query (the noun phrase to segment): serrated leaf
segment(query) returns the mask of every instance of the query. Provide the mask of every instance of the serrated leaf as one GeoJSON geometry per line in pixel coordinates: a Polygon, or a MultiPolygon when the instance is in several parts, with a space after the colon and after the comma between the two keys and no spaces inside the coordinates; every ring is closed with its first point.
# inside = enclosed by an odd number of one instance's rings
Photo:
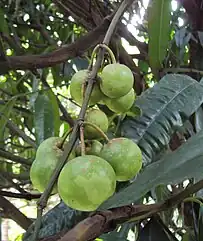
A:
{"type": "Polygon", "coordinates": [[[135,103],[142,111],[142,117],[127,117],[121,125],[121,135],[134,141],[140,146],[143,154],[143,164],[147,165],[156,159],[156,153],[159,153],[167,145],[174,130],[183,125],[184,121],[188,119],[199,107],[203,101],[203,86],[193,79],[186,75],[170,74],[162,78],[159,83],[155,84],[153,88],[149,89],[136,99],[135,103]]]}
{"type": "Polygon", "coordinates": [[[116,207],[130,204],[136,201],[150,190],[161,184],[167,184],[178,183],[190,178],[203,178],[203,151],[202,147],[203,137],[203,130],[198,133],[192,137],[175,151],[167,155],[158,161],[146,167],[143,172],[139,174],[134,182],[127,187],[123,189],[117,193],[101,205],[100,210],[116,207]]]}
{"type": "Polygon", "coordinates": [[[148,10],[148,22],[149,44],[149,62],[152,69],[156,69],[157,70],[161,68],[162,67],[162,63],[165,57],[169,41],[170,27],[171,5],[171,0],[153,0],[150,4],[148,10]]]}
{"type": "Polygon", "coordinates": [[[34,119],[35,131],[38,145],[44,140],[52,136],[58,136],[59,133],[60,123],[59,109],[58,104],[56,98],[54,94],[51,90],[47,90],[43,93],[38,95],[38,96],[35,102],[34,109],[34,119]]]}
{"type": "Polygon", "coordinates": [[[9,34],[7,33],[9,33],[8,25],[6,20],[4,16],[4,12],[0,7],[0,24],[1,22],[0,27],[0,32],[5,33],[9,34]]]}

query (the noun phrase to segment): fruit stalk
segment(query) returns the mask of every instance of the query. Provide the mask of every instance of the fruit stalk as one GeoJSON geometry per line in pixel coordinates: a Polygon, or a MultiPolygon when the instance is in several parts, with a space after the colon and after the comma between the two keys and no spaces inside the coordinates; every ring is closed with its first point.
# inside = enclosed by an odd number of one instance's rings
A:
{"type": "Polygon", "coordinates": [[[61,149],[62,149],[65,142],[67,138],[73,130],[73,128],[72,128],[66,132],[59,147],[61,149]]]}
{"type": "MultiPolygon", "coordinates": [[[[72,133],[70,137],[69,144],[65,150],[61,159],[51,178],[49,183],[46,189],[39,200],[37,204],[38,208],[41,212],[38,212],[37,221],[36,219],[35,229],[33,234],[32,241],[36,241],[38,238],[39,231],[41,226],[41,222],[42,211],[45,208],[50,194],[51,194],[54,185],[57,179],[71,152],[78,138],[78,133],[81,122],[82,121],[83,122],[88,105],[93,88],[94,82],[103,59],[104,53],[103,49],[99,49],[98,57],[94,66],[89,76],[88,77],[88,84],[86,89],[85,96],[79,115],[79,117],[74,126],[73,129],[72,133]]],[[[119,7],[114,16],[111,22],[104,39],[103,42],[106,45],[108,45],[120,18],[124,12],[126,8],[132,4],[133,0],[124,0],[119,7]]]]}
{"type": "Polygon", "coordinates": [[[81,148],[81,156],[84,156],[85,154],[85,147],[84,132],[84,128],[83,124],[81,124],[80,129],[80,134],[81,148]]]}
{"type": "Polygon", "coordinates": [[[112,51],[108,46],[103,43],[104,44],[98,44],[94,49],[91,56],[90,64],[90,68],[92,68],[93,64],[93,61],[94,57],[99,49],[99,48],[104,49],[107,51],[110,57],[112,63],[116,63],[116,59],[112,51]]]}
{"type": "Polygon", "coordinates": [[[107,143],[108,141],[109,143],[109,140],[107,136],[99,127],[92,123],[84,121],[86,122],[82,123],[85,125],[88,125],[92,127],[98,131],[99,134],[100,132],[101,137],[103,137],[107,143]]]}

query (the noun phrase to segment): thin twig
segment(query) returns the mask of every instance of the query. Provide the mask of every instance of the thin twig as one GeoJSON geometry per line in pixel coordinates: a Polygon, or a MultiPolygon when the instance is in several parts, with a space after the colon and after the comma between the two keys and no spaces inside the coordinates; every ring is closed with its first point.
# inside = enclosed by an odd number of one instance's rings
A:
{"type": "Polygon", "coordinates": [[[22,199],[30,200],[35,199],[36,199],[40,198],[41,194],[24,193],[16,193],[5,191],[0,190],[0,195],[7,197],[22,199]]]}
{"type": "Polygon", "coordinates": [[[5,198],[0,195],[0,206],[8,216],[24,229],[27,230],[30,225],[32,224],[32,220],[30,219],[21,212],[10,202],[5,198]]]}
{"type": "Polygon", "coordinates": [[[84,128],[83,124],[81,124],[80,129],[80,134],[81,148],[81,156],[84,156],[86,151],[85,152],[85,147],[84,132],[84,128]]]}
{"type": "Polygon", "coordinates": [[[22,157],[15,155],[5,150],[1,149],[0,150],[0,156],[10,160],[14,162],[30,166],[32,163],[33,162],[29,159],[26,159],[22,157]]]}

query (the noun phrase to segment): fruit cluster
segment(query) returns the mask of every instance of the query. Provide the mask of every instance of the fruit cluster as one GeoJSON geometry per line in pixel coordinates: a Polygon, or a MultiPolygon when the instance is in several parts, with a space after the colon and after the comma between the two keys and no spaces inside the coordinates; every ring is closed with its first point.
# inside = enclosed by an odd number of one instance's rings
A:
{"type": "MultiPolygon", "coordinates": [[[[63,201],[69,206],[75,209],[83,211],[91,211],[95,210],[107,199],[114,194],[117,181],[126,181],[132,179],[140,170],[142,166],[142,153],[136,143],[129,139],[125,138],[115,138],[111,140],[106,139],[107,143],[102,144],[100,141],[107,131],[109,127],[109,120],[105,113],[96,108],[91,108],[86,111],[84,126],[85,153],[82,152],[81,143],[73,149],[68,161],[63,168],[59,175],[57,183],[53,189],[52,193],[58,192],[63,201]]],[[[133,74],[127,66],[116,63],[105,66],[99,76],[99,80],[94,85],[92,95],[91,94],[89,105],[94,105],[103,102],[111,110],[116,113],[126,113],[132,106],[135,99],[135,94],[133,88],[133,74]]],[[[69,142],[64,142],[64,138],[56,137],[50,137],[41,143],[37,151],[35,160],[32,165],[30,172],[30,177],[33,184],[40,192],[44,191],[59,160],[63,153],[63,150],[69,142]]],[[[82,105],[85,86],[88,75],[88,70],[79,70],[72,78],[70,86],[70,92],[73,99],[80,105],[82,105]]]]}
{"type": "MultiPolygon", "coordinates": [[[[95,84],[91,96],[90,100],[89,105],[94,105],[98,103],[103,103],[112,111],[116,113],[124,113],[128,111],[132,106],[134,102],[135,98],[135,93],[133,88],[134,78],[132,73],[130,69],[126,66],[118,63],[113,63],[115,64],[110,64],[104,67],[101,73],[98,77],[98,80],[95,84]]],[[[70,87],[70,94],[73,99],[77,104],[82,105],[83,100],[84,90],[87,84],[88,70],[80,70],[74,74],[71,80],[70,87]]]]}

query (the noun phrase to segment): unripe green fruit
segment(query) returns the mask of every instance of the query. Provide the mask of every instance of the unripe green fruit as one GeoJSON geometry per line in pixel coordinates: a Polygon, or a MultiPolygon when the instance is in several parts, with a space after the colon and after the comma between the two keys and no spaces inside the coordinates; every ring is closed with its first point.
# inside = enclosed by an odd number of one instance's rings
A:
{"type": "Polygon", "coordinates": [[[127,66],[121,64],[115,63],[117,64],[110,64],[104,67],[103,72],[102,70],[101,77],[100,88],[103,93],[110,98],[118,98],[125,95],[132,89],[134,81],[134,79],[133,75],[131,71],[127,66]]]}
{"type": "MultiPolygon", "coordinates": [[[[71,96],[76,102],[78,104],[81,106],[83,102],[83,89],[82,87],[84,82],[87,78],[88,72],[87,70],[80,70],[74,74],[71,80],[70,87],[70,92],[71,96]]],[[[98,84],[96,83],[95,82],[93,89],[90,100],[89,105],[93,105],[100,101],[102,99],[103,95],[98,84]]],[[[86,84],[85,85],[86,87],[86,84]]]]}
{"type": "MultiPolygon", "coordinates": [[[[33,185],[38,191],[43,192],[46,188],[55,169],[57,165],[59,160],[63,153],[63,150],[59,148],[63,139],[64,138],[56,137],[50,137],[42,142],[39,146],[37,150],[35,159],[33,163],[32,164],[30,171],[30,178],[33,185]]],[[[57,192],[56,185],[55,185],[53,189],[52,193],[56,193],[57,192]]],[[[69,160],[75,157],[74,153],[71,153],[69,160]]]]}
{"type": "Polygon", "coordinates": [[[132,141],[132,140],[125,138],[115,138],[110,141],[106,144],[104,145],[100,153],[100,157],[101,157],[109,162],[113,168],[116,174],[117,181],[126,181],[132,179],[140,170],[142,166],[142,154],[140,149],[137,144],[132,141]]]}
{"type": "Polygon", "coordinates": [[[116,183],[116,178],[115,173],[113,169],[110,164],[103,159],[99,157],[91,155],[86,155],[84,156],[77,157],[68,162],[64,167],[61,172],[58,179],[58,191],[60,196],[64,202],[70,207],[77,210],[84,211],[93,211],[97,209],[105,200],[112,196],[115,191],[116,183]]]}
{"type": "Polygon", "coordinates": [[[128,111],[132,106],[134,102],[135,98],[135,94],[134,89],[131,89],[127,94],[119,98],[113,99],[109,98],[105,98],[105,103],[108,108],[112,111],[116,113],[124,113],[128,111]]]}
{"type": "Polygon", "coordinates": [[[92,140],[89,147],[86,148],[86,154],[88,155],[92,155],[99,156],[101,150],[103,146],[100,142],[96,140],[92,140]]]}
{"type": "MultiPolygon", "coordinates": [[[[93,124],[100,128],[103,132],[107,132],[108,128],[108,119],[105,113],[100,110],[96,109],[91,109],[87,111],[85,118],[85,122],[88,122],[93,124]]],[[[85,125],[84,132],[86,138],[89,139],[95,139],[102,138],[101,134],[93,127],[89,125],[85,125]]]]}
{"type": "MultiPolygon", "coordinates": [[[[85,151],[86,155],[92,155],[99,156],[101,150],[103,146],[99,141],[95,140],[87,140],[89,141],[85,141],[85,151]]],[[[77,156],[81,156],[81,144],[80,144],[76,147],[75,151],[77,156]]]]}

